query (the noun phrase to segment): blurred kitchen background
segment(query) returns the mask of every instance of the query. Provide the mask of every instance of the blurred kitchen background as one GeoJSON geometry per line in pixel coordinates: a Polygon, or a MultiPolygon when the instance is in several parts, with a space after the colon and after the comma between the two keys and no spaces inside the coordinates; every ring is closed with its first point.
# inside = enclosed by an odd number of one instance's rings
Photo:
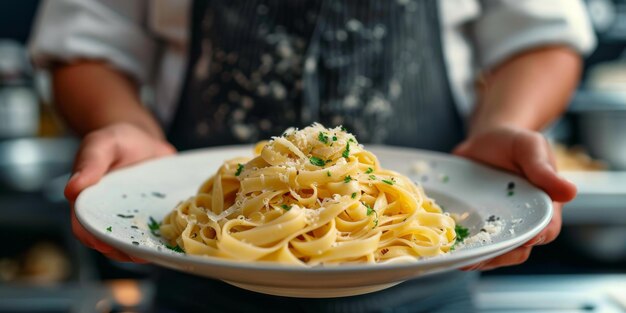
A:
{"type": "MultiPolygon", "coordinates": [[[[153,291],[146,266],[113,262],[79,244],[71,234],[69,206],[63,199],[63,190],[78,143],[65,128],[52,109],[48,76],[30,67],[25,47],[39,0],[0,1],[0,236],[3,246],[0,250],[0,312],[149,312],[153,291]]],[[[588,0],[587,5],[600,42],[596,51],[586,59],[584,78],[566,116],[546,133],[554,141],[560,168],[564,175],[577,183],[581,195],[564,209],[564,226],[561,236],[551,245],[535,249],[530,260],[523,265],[484,273],[476,297],[477,306],[484,312],[545,312],[549,309],[561,312],[626,312],[626,195],[626,0],[588,0]]]]}

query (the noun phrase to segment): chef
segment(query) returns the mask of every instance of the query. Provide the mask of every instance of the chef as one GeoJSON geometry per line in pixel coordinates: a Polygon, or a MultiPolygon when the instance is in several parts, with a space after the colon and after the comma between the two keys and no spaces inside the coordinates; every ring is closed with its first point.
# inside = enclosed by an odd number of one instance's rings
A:
{"type": "MultiPolygon", "coordinates": [[[[52,71],[55,104],[69,126],[84,138],[65,194],[72,203],[80,192],[111,170],[188,149],[219,145],[255,142],[281,133],[285,128],[320,122],[327,126],[344,125],[364,143],[380,143],[449,152],[521,175],[550,195],[557,209],[549,226],[526,244],[504,255],[467,268],[485,270],[522,263],[527,259],[533,246],[549,243],[558,235],[561,225],[561,205],[575,197],[576,187],[556,174],[552,153],[539,131],[554,121],[565,108],[581,74],[581,55],[590,52],[596,43],[581,0],[363,0],[214,0],[210,1],[170,0],[58,0],[43,2],[29,50],[36,65],[52,71]]],[[[172,287],[159,287],[166,306],[180,312],[200,309],[233,310],[229,303],[237,302],[239,310],[363,312],[395,311],[460,312],[449,300],[451,290],[467,288],[468,276],[452,273],[402,284],[370,295],[328,300],[289,299],[252,293],[215,281],[192,277],[184,278],[203,293],[180,295],[172,287]]],[[[82,242],[115,260],[139,261],[95,239],[74,218],[73,231],[82,242]]],[[[181,274],[162,272],[161,281],[176,281],[181,274]]]]}

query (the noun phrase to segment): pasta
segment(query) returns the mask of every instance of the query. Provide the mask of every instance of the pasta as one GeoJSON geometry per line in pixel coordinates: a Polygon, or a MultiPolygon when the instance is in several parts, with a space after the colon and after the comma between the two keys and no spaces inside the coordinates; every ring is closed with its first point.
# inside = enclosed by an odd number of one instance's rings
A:
{"type": "Polygon", "coordinates": [[[376,156],[359,145],[354,136],[341,128],[327,129],[318,123],[300,130],[290,129],[280,137],[256,145],[253,159],[238,158],[227,161],[199,189],[196,195],[181,203],[164,218],[160,227],[161,235],[172,244],[180,246],[187,254],[210,256],[242,261],[277,262],[283,264],[310,266],[356,263],[377,263],[408,262],[449,252],[456,239],[455,221],[424,193],[423,189],[401,174],[381,168],[376,156]]]}

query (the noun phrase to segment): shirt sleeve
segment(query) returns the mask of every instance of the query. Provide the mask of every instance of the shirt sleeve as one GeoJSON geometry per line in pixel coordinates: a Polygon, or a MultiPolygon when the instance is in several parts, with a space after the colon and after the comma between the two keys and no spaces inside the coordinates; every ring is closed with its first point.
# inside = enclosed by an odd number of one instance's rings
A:
{"type": "Polygon", "coordinates": [[[560,44],[569,46],[583,55],[591,53],[596,46],[596,39],[592,27],[582,0],[481,0],[481,11],[480,15],[471,27],[479,64],[483,68],[492,67],[521,51],[544,45],[560,44]]]}
{"type": "Polygon", "coordinates": [[[147,4],[143,1],[111,0],[47,0],[42,3],[38,13],[33,35],[29,44],[29,51],[34,63],[41,67],[47,67],[53,62],[71,62],[78,59],[86,59],[105,60],[112,66],[122,71],[142,83],[147,82],[150,76],[156,48],[155,40],[148,34],[144,25],[147,4]]]}

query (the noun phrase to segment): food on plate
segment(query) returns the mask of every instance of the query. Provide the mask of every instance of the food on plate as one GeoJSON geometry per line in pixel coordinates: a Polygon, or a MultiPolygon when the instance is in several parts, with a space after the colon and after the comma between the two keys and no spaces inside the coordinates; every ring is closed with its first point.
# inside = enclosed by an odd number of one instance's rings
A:
{"type": "Polygon", "coordinates": [[[256,261],[308,266],[354,263],[380,263],[413,262],[421,258],[441,255],[450,251],[456,240],[455,221],[424,193],[422,188],[403,175],[381,167],[376,156],[363,148],[352,134],[342,127],[327,129],[318,123],[300,130],[290,128],[281,136],[256,145],[253,159],[239,158],[226,161],[213,176],[206,180],[194,196],[182,202],[163,219],[159,232],[173,247],[177,247],[192,255],[203,255],[242,261],[256,261]]]}

